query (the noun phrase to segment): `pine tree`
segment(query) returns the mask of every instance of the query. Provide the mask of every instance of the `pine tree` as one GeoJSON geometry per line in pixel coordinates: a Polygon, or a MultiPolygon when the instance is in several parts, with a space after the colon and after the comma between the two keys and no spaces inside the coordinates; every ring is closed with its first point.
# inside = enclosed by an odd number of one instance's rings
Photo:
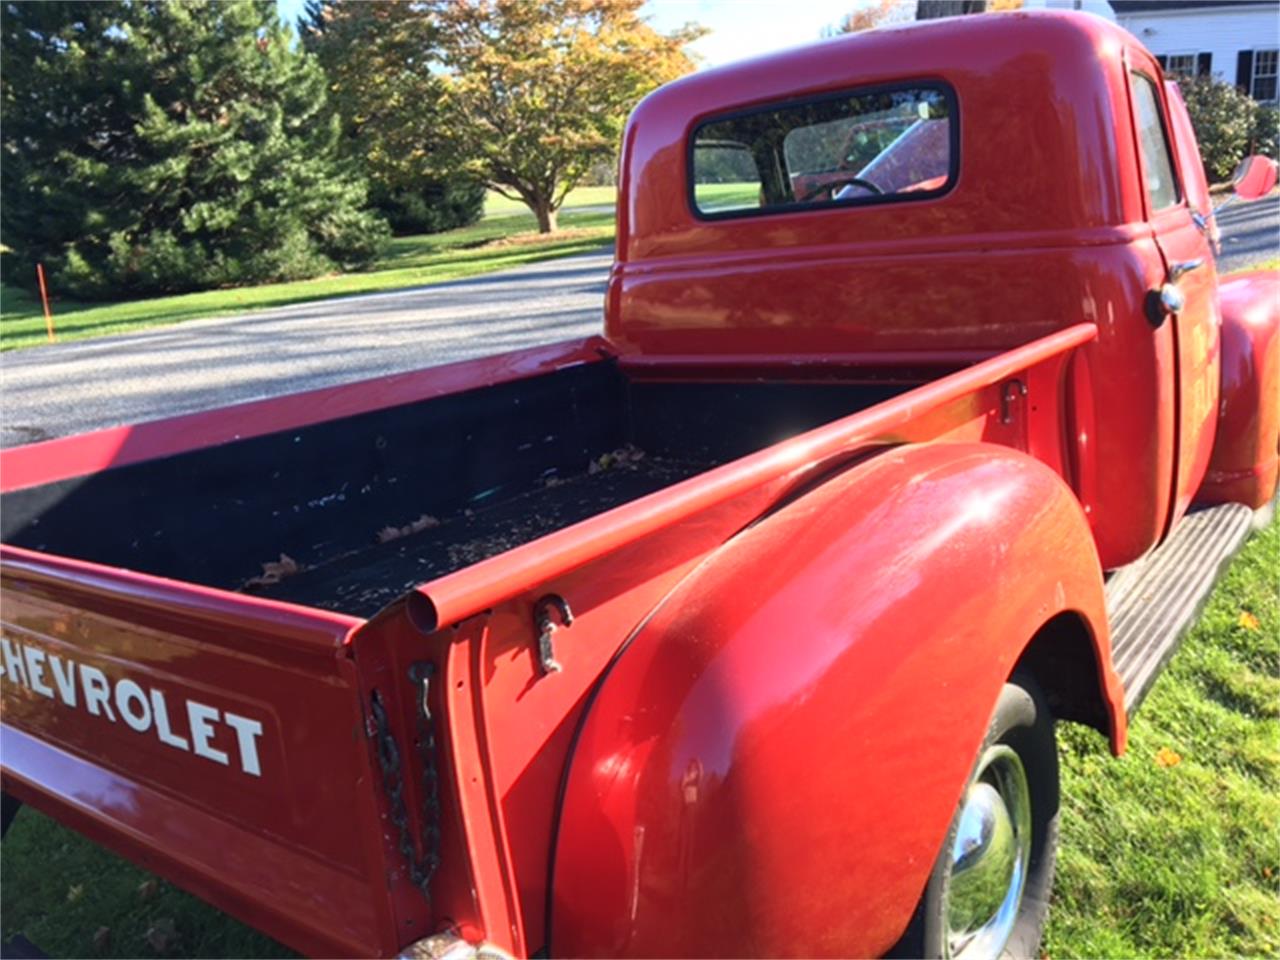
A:
{"type": "Polygon", "coordinates": [[[314,59],[294,47],[270,0],[113,2],[4,5],[0,10],[4,44],[0,181],[0,236],[14,251],[6,279],[29,284],[34,262],[43,262],[56,291],[82,296],[110,297],[298,278],[369,261],[387,236],[385,223],[365,210],[366,184],[338,161],[339,124],[327,105],[324,74],[314,59]]]}

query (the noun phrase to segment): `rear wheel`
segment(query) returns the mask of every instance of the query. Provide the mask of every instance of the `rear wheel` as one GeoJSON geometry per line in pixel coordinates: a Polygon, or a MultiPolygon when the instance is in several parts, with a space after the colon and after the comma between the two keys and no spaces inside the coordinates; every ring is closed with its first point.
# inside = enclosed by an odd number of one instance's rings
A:
{"type": "Polygon", "coordinates": [[[16,797],[6,793],[0,793],[0,838],[7,833],[12,822],[22,805],[16,797]]]}
{"type": "Polygon", "coordinates": [[[1056,857],[1059,792],[1057,755],[1053,719],[1037,686],[1029,677],[1016,676],[1004,685],[974,768],[911,924],[891,955],[978,960],[982,957],[1035,957],[1046,920],[1056,857]]]}

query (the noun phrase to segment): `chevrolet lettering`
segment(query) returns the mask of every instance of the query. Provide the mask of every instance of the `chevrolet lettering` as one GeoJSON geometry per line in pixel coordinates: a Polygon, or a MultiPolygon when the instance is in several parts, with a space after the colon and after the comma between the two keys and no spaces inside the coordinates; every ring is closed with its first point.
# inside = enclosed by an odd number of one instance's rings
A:
{"type": "Polygon", "coordinates": [[[3,664],[0,673],[7,685],[17,685],[71,709],[80,709],[109,723],[121,723],[140,734],[152,734],[167,747],[188,752],[223,766],[237,766],[242,772],[256,777],[261,776],[258,745],[264,727],[259,721],[192,700],[178,701],[173,712],[163,690],[145,687],[127,677],[112,682],[101,669],[47,652],[33,645],[26,645],[0,637],[3,664]],[[231,749],[221,748],[219,742],[235,744],[231,749]]]}

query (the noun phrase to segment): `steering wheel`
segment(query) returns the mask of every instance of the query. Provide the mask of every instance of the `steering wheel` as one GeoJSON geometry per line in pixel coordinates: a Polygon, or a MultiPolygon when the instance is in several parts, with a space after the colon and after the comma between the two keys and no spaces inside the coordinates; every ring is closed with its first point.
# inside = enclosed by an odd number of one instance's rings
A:
{"type": "Polygon", "coordinates": [[[809,202],[818,198],[819,194],[826,192],[833,201],[837,189],[847,185],[854,185],[862,187],[877,195],[883,195],[884,191],[871,181],[855,176],[848,176],[839,178],[820,185],[802,198],[797,198],[797,202],[809,202]]]}
{"type": "Polygon", "coordinates": [[[831,191],[832,199],[835,199],[836,187],[837,184],[842,186],[849,185],[859,186],[870,191],[876,195],[884,195],[884,190],[874,183],[866,179],[858,177],[851,177],[835,181],[827,186],[831,191]]]}

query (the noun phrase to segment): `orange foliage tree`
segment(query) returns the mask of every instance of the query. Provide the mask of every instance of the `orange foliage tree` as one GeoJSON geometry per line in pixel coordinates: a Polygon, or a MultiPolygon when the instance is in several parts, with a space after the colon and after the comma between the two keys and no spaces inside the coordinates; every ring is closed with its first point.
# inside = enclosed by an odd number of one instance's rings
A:
{"type": "Polygon", "coordinates": [[[654,30],[641,15],[641,0],[438,0],[430,4],[444,88],[443,122],[457,168],[482,178],[501,195],[524,202],[536,216],[540,233],[555,231],[557,213],[567,194],[595,163],[615,152],[628,112],[645,93],[692,70],[695,64],[684,48],[705,31],[691,24],[669,35],[654,30]]]}

